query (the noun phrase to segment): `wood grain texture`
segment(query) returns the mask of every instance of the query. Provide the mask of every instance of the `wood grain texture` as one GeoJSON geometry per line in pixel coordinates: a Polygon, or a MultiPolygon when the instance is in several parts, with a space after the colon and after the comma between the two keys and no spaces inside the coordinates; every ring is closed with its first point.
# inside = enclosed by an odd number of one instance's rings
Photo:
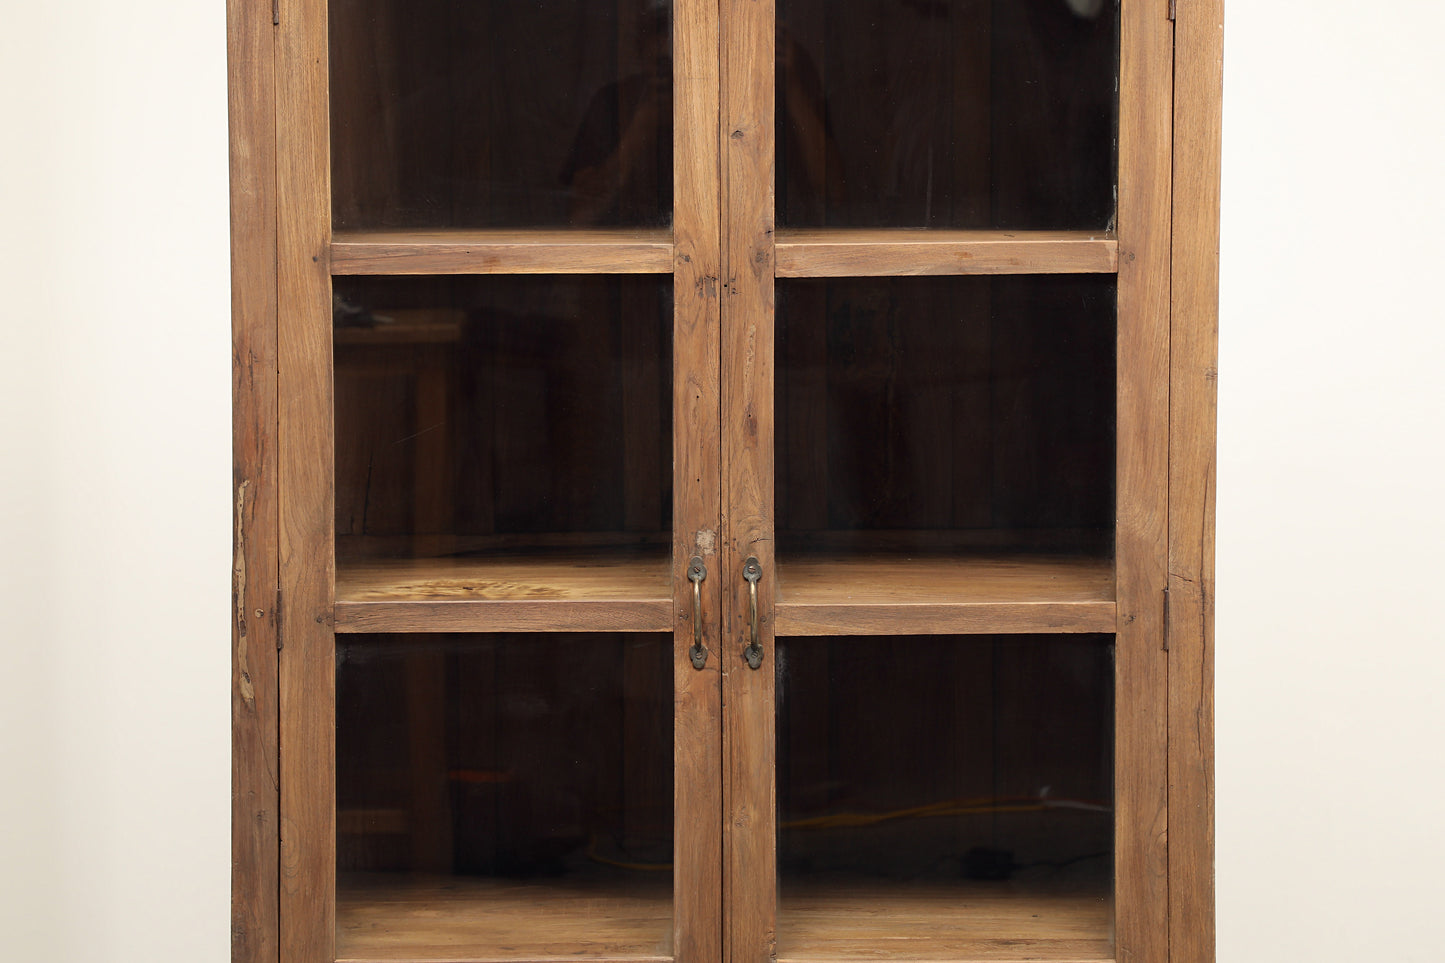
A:
{"type": "Polygon", "coordinates": [[[1115,632],[1114,571],[1109,559],[1054,556],[984,556],[812,553],[804,555],[784,555],[778,560],[777,635],[964,634],[973,633],[1115,632]]]}
{"type": "Polygon", "coordinates": [[[678,963],[713,963],[723,957],[723,806],[722,675],[725,667],[722,616],[726,567],[719,535],[722,503],[720,411],[721,241],[719,6],[715,0],[676,0],[673,4],[674,98],[674,307],[672,393],[672,623],[674,634],[674,952],[678,963]],[[703,644],[710,652],[703,670],[695,669],[688,654],[694,638],[693,584],[684,575],[693,555],[702,557],[708,573],[701,585],[703,644]]]}
{"type": "Polygon", "coordinates": [[[637,873],[640,879],[623,884],[573,881],[535,881],[387,874],[343,876],[338,893],[338,960],[455,961],[534,961],[577,959],[657,963],[673,959],[671,899],[665,874],[637,873]]]}
{"type": "Polygon", "coordinates": [[[278,838],[279,796],[278,769],[277,567],[278,503],[276,436],[277,305],[275,195],[275,91],[273,30],[268,11],[253,3],[229,0],[227,8],[230,169],[234,535],[232,583],[231,956],[233,963],[274,963],[278,958],[278,838]]]}
{"type": "MultiPolygon", "coordinates": [[[[625,883],[514,881],[451,877],[360,875],[342,878],[338,898],[338,960],[517,961],[563,960],[658,961],[675,958],[668,925],[672,912],[665,881],[642,879],[625,883]]],[[[838,882],[785,886],[781,894],[780,959],[816,961],[871,960],[906,961],[1099,961],[1112,959],[1108,902],[1095,893],[1042,891],[1014,884],[918,884],[905,887],[838,882]]]]}
{"type": "Polygon", "coordinates": [[[1117,366],[1116,569],[1119,625],[1116,640],[1115,806],[1116,936],[1119,959],[1142,963],[1164,963],[1169,951],[1167,811],[1167,667],[1163,624],[1168,504],[1169,307],[1171,98],[1173,33],[1166,4],[1127,0],[1121,7],[1118,221],[1119,248],[1117,366]]]}
{"type": "Polygon", "coordinates": [[[1117,241],[1101,232],[871,229],[790,229],[777,232],[777,273],[779,277],[810,277],[1033,274],[1074,273],[1113,273],[1118,269],[1117,241]]]}
{"type": "Polygon", "coordinates": [[[1172,963],[1212,963],[1215,957],[1214,841],[1214,599],[1215,461],[1223,19],[1223,0],[1192,0],[1178,5],[1175,33],[1173,268],[1171,326],[1169,590],[1169,778],[1170,956],[1172,963]]]}
{"type": "Polygon", "coordinates": [[[327,18],[325,0],[280,0],[276,32],[278,89],[277,160],[279,355],[280,570],[282,587],[281,744],[294,748],[281,754],[281,953],[284,963],[325,963],[334,959],[334,786],[335,700],[333,618],[334,516],[331,288],[329,270],[330,215],[327,18]]]}
{"type": "Polygon", "coordinates": [[[626,552],[604,548],[585,552],[557,552],[530,555],[515,553],[468,558],[374,559],[346,562],[338,567],[336,582],[336,632],[646,631],[674,630],[672,589],[667,558],[656,551],[626,552]]]}
{"type": "Polygon", "coordinates": [[[722,641],[724,681],[724,813],[725,959],[732,963],[762,963],[775,957],[776,891],[775,669],[772,619],[776,576],[774,561],[774,115],[775,5],[773,0],[722,0],[723,238],[722,381],[724,548],[721,570],[725,593],[722,641]],[[750,669],[742,655],[749,636],[749,591],[742,575],[746,558],[757,557],[763,570],[757,593],[763,658],[760,669],[750,669]]]}
{"type": "Polygon", "coordinates": [[[336,275],[457,274],[492,274],[667,273],[673,269],[673,234],[666,229],[554,229],[478,231],[454,229],[440,230],[338,232],[331,244],[331,272],[336,275]]]}
{"type": "Polygon", "coordinates": [[[779,960],[816,962],[853,960],[922,961],[1046,960],[1051,961],[1109,960],[1113,958],[1108,901],[1096,893],[1034,891],[1014,883],[993,884],[961,881],[953,884],[870,884],[847,882],[784,885],[781,892],[778,936],[779,960]]]}

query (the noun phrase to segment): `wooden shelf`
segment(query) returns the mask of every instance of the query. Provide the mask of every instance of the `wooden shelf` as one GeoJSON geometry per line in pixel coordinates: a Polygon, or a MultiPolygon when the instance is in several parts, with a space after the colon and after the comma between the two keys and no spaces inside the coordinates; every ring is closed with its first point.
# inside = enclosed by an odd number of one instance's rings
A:
{"type": "MultiPolygon", "coordinates": [[[[339,879],[337,893],[337,960],[342,961],[439,961],[465,963],[575,960],[658,963],[672,958],[672,900],[667,877],[607,881],[518,881],[468,877],[415,877],[385,874],[346,874],[339,879]]],[[[1023,883],[784,882],[780,895],[777,948],[779,961],[818,963],[853,960],[922,961],[1099,961],[1112,959],[1112,911],[1103,891],[1053,891],[1023,883]]]]}
{"type": "Polygon", "coordinates": [[[832,551],[782,555],[779,559],[775,633],[781,636],[985,633],[1113,633],[1116,623],[1113,562],[1109,558],[1047,555],[853,552],[832,551]]]}
{"type": "Polygon", "coordinates": [[[904,961],[1088,961],[1113,959],[1111,906],[1102,892],[1049,892],[1026,884],[969,882],[916,884],[876,882],[811,883],[791,885],[785,880],[781,888],[777,934],[778,962],[830,963],[853,960],[904,961]]]}
{"type": "Polygon", "coordinates": [[[337,567],[335,620],[337,632],[506,632],[585,631],[667,632],[673,629],[671,583],[666,550],[625,550],[603,547],[590,550],[514,552],[465,557],[340,560],[337,567]]]}
{"type": "Polygon", "coordinates": [[[778,277],[819,277],[1113,273],[1118,269],[1118,242],[1108,233],[1079,231],[982,231],[883,229],[810,229],[806,230],[778,230],[776,237],[776,273],[778,277]]]}
{"type": "Polygon", "coordinates": [[[606,960],[612,963],[661,963],[672,959],[672,882],[667,874],[636,874],[660,877],[617,882],[559,880],[538,882],[471,877],[410,877],[390,874],[342,875],[337,886],[337,961],[503,961],[606,960]]]}
{"type": "Polygon", "coordinates": [[[671,229],[558,229],[472,231],[468,230],[394,231],[341,232],[333,236],[331,247],[331,274],[336,275],[534,274],[579,274],[670,273],[673,269],[673,243],[671,229]]]}

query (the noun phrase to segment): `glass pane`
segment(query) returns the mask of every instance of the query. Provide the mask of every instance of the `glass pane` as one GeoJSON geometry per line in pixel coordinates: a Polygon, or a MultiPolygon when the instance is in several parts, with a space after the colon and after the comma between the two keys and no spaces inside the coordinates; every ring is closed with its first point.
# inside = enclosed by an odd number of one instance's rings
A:
{"type": "Polygon", "coordinates": [[[615,545],[665,546],[670,525],[671,279],[664,276],[489,276],[483,277],[337,278],[335,292],[336,513],[339,557],[428,556],[527,548],[615,545]]]}
{"type": "Polygon", "coordinates": [[[1103,0],[778,0],[777,215],[780,226],[1103,229],[1114,213],[1118,4],[1103,0]]]}
{"type": "Polygon", "coordinates": [[[339,959],[536,959],[670,955],[672,925],[672,637],[665,635],[337,636],[337,950],[339,959]]]}
{"type": "Polygon", "coordinates": [[[334,0],[329,4],[334,227],[341,229],[392,227],[516,227],[582,225],[663,226],[671,222],[672,99],[669,6],[664,0],[475,0],[334,0]]]}
{"type": "Polygon", "coordinates": [[[778,957],[793,960],[1111,959],[1113,637],[930,637],[778,639],[778,957]]]}
{"type": "Polygon", "coordinates": [[[1107,553],[1113,526],[1115,285],[1111,275],[1073,276],[892,278],[778,281],[777,289],[777,507],[779,550],[968,547],[1107,553]]]}

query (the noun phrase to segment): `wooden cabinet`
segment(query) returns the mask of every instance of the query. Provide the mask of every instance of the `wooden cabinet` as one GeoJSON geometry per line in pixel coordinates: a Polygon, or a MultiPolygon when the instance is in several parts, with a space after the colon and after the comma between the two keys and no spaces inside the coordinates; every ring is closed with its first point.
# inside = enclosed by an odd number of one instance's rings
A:
{"type": "Polygon", "coordinates": [[[238,961],[895,961],[1212,959],[1212,475],[1220,12],[1217,2],[1155,0],[277,0],[273,6],[230,0],[236,431],[233,957],[238,961]]]}

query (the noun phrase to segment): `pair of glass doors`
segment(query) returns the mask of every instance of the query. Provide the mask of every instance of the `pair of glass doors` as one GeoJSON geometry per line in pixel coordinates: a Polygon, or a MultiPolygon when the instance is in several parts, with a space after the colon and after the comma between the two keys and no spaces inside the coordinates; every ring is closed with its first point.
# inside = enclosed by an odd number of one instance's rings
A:
{"type": "Polygon", "coordinates": [[[1063,0],[296,0],[278,15],[283,639],[282,643],[282,960],[535,961],[1149,960],[1165,958],[1163,559],[1167,437],[1169,30],[1164,3],[1063,0]]]}

